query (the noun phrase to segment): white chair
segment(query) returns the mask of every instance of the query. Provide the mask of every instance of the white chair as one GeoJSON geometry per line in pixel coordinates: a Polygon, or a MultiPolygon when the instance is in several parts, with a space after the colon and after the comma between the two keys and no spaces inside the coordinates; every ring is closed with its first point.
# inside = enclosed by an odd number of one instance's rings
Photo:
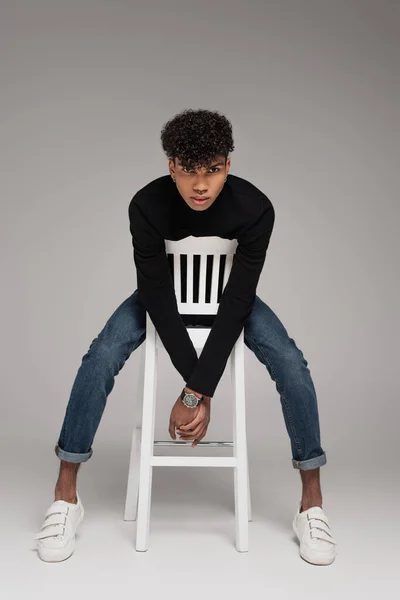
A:
{"type": "MultiPolygon", "coordinates": [[[[193,448],[193,456],[157,456],[153,454],[154,446],[187,446],[193,443],[179,440],[154,441],[158,347],[163,345],[150,318],[146,312],[146,339],[142,346],[139,374],[139,391],[137,395],[142,401],[135,408],[135,423],[132,440],[126,498],[124,520],[137,520],[136,537],[136,551],[148,550],[152,479],[153,466],[233,467],[236,532],[236,549],[240,552],[248,552],[248,523],[251,519],[251,511],[245,412],[244,342],[242,331],[233,348],[229,360],[234,393],[233,422],[233,441],[200,441],[196,447],[229,446],[233,448],[233,456],[223,457],[196,456],[193,448]]],[[[214,236],[204,237],[190,236],[178,241],[165,240],[166,253],[173,255],[174,286],[179,314],[216,314],[218,310],[218,285],[221,254],[226,256],[222,290],[225,288],[231,268],[237,241],[214,236]],[[200,255],[198,303],[193,300],[193,255],[200,255]],[[181,266],[180,255],[187,255],[187,287],[186,302],[181,302],[181,266]],[[207,255],[213,255],[210,302],[206,302],[206,279],[207,255]]],[[[202,349],[212,327],[198,328],[186,327],[196,350],[202,349]]]]}

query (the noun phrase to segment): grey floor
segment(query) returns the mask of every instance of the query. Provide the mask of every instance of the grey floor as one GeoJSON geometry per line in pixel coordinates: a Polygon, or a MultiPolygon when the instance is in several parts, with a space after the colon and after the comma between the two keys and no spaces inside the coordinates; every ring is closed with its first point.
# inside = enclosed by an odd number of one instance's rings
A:
{"type": "MultiPolygon", "coordinates": [[[[154,468],[149,550],[143,553],[135,552],[135,522],[124,522],[123,517],[128,461],[127,445],[99,444],[90,462],[83,464],[79,473],[78,487],[85,509],[85,518],[77,536],[75,553],[65,562],[54,564],[44,563],[38,557],[32,537],[42,522],[45,510],[53,500],[52,494],[58,466],[57,459],[41,441],[36,441],[34,453],[11,453],[2,470],[2,504],[1,585],[3,598],[84,598],[88,594],[103,597],[114,594],[148,598],[156,594],[163,598],[214,598],[220,593],[233,596],[255,593],[272,598],[321,598],[325,599],[358,597],[371,598],[398,590],[396,574],[400,557],[398,509],[399,489],[393,489],[393,475],[397,472],[387,464],[384,471],[367,464],[360,464],[356,475],[332,459],[321,474],[325,510],[338,543],[338,554],[335,562],[327,567],[310,565],[299,557],[299,545],[290,527],[300,492],[299,472],[288,467],[286,460],[269,455],[262,461],[259,454],[250,454],[251,484],[253,520],[250,524],[250,548],[248,553],[238,553],[234,546],[233,474],[231,469],[173,468],[154,468]]],[[[19,449],[29,448],[21,442],[19,449]]]]}

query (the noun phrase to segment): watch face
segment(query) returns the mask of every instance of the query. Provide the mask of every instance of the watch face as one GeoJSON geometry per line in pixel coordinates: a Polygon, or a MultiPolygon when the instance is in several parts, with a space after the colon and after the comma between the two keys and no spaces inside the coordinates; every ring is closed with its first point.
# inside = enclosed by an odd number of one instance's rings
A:
{"type": "Polygon", "coordinates": [[[199,401],[195,394],[194,394],[188,393],[190,394],[185,394],[184,398],[184,402],[186,406],[191,407],[196,407],[199,401]]]}

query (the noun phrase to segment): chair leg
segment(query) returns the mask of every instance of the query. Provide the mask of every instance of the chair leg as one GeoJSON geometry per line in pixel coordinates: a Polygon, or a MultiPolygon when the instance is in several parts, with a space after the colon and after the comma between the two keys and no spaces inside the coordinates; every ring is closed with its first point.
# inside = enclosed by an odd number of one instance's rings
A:
{"type": "Polygon", "coordinates": [[[155,342],[155,332],[154,325],[149,323],[149,317],[147,313],[148,324],[146,334],[146,351],[144,381],[143,408],[142,427],[140,455],[139,492],[137,511],[136,548],[137,551],[146,551],[148,548],[148,543],[150,519],[152,476],[153,467],[151,463],[153,455],[154,447],[155,408],[156,400],[156,370],[157,350],[155,342]]]}
{"type": "Polygon", "coordinates": [[[132,521],[136,520],[137,514],[137,510],[139,483],[140,440],[141,438],[141,427],[143,396],[145,356],[145,342],[140,349],[140,356],[138,377],[137,384],[137,393],[134,399],[134,419],[130,458],[128,476],[127,490],[125,504],[124,521],[132,521]]]}
{"type": "Polygon", "coordinates": [[[236,522],[236,549],[240,552],[248,552],[249,487],[248,484],[249,480],[247,464],[247,443],[246,434],[245,401],[244,360],[243,331],[234,347],[231,356],[232,375],[234,392],[233,425],[234,457],[235,455],[237,463],[234,469],[235,520],[236,522]]]}
{"type": "Polygon", "coordinates": [[[124,519],[126,521],[132,521],[136,520],[139,477],[139,465],[138,438],[140,435],[140,429],[134,427],[132,438],[128,478],[126,498],[125,504],[124,519]]]}
{"type": "Polygon", "coordinates": [[[246,452],[247,470],[247,482],[248,502],[248,521],[251,522],[252,520],[251,498],[250,482],[249,463],[248,456],[248,452],[246,452]]]}

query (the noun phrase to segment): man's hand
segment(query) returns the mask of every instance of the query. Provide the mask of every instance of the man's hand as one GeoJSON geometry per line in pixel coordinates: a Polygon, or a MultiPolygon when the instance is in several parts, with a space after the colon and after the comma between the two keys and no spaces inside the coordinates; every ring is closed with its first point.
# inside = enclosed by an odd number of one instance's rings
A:
{"type": "Polygon", "coordinates": [[[169,428],[169,432],[172,439],[176,440],[175,428],[183,441],[194,439],[192,447],[195,447],[200,440],[205,436],[210,420],[210,404],[211,398],[204,395],[204,400],[200,402],[198,406],[193,408],[186,407],[179,396],[172,409],[170,419],[169,428]]]}

